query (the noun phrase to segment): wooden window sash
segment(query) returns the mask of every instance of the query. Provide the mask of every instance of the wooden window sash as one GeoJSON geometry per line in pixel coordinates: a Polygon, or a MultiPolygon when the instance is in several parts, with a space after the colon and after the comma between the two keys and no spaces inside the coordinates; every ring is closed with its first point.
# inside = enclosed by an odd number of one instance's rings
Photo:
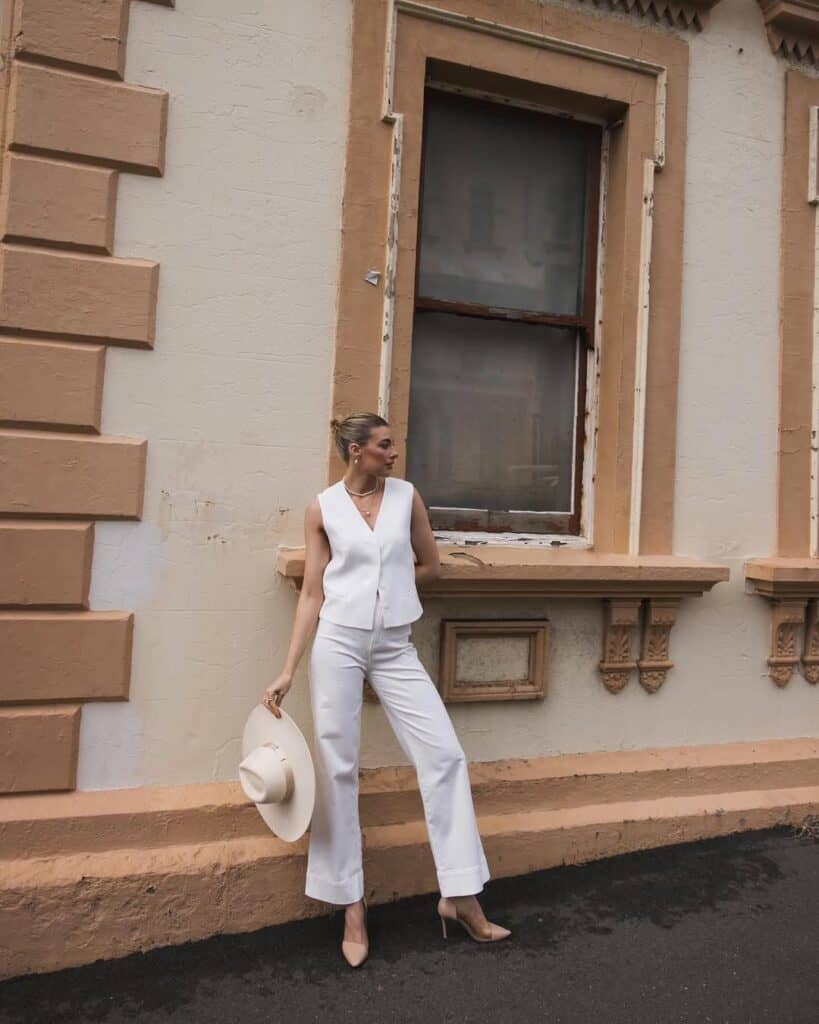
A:
{"type": "MultiPolygon", "coordinates": [[[[415,312],[437,312],[503,321],[513,321],[575,329],[587,352],[596,346],[596,311],[597,249],[600,206],[602,131],[598,126],[538,111],[531,111],[533,117],[559,124],[562,130],[570,129],[589,138],[586,181],[586,236],[584,242],[583,310],[581,315],[555,314],[545,310],[524,310],[437,299],[423,296],[419,291],[426,155],[428,106],[425,102],[423,116],[415,272],[415,312]]],[[[428,506],[432,529],[452,531],[477,531],[491,533],[535,533],[565,535],[580,535],[585,433],[587,381],[587,361],[579,345],[576,356],[576,427],[573,466],[574,483],[571,512],[506,511],[428,506]]],[[[489,99],[469,97],[469,102],[497,107],[501,105],[489,99]]],[[[434,86],[428,85],[424,94],[434,91],[434,86]]]]}

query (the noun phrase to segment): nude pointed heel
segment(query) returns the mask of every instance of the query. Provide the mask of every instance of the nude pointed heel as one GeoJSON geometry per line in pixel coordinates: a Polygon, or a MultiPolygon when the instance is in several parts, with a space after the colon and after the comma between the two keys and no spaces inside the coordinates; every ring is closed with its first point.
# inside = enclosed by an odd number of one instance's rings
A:
{"type": "MultiPolygon", "coordinates": [[[[349,965],[354,968],[358,967],[367,959],[369,945],[349,940],[342,940],[341,946],[342,954],[349,965]]],[[[367,915],[367,906],[366,899],[362,898],[365,914],[365,926],[367,915]]]]}
{"type": "Polygon", "coordinates": [[[490,932],[488,936],[480,935],[463,919],[458,916],[456,908],[446,897],[440,897],[438,904],[438,913],[441,918],[443,937],[447,939],[446,920],[457,921],[466,931],[471,938],[475,941],[484,943],[498,941],[511,935],[511,931],[501,926],[488,922],[490,932]]]}

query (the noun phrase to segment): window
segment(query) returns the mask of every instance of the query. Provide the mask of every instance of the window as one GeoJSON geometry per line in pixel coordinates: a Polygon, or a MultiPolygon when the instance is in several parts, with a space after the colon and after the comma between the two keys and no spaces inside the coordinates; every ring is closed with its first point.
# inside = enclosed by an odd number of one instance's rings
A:
{"type": "Polygon", "coordinates": [[[427,500],[434,529],[577,534],[579,530],[588,352],[595,344],[594,325],[601,140],[601,130],[595,125],[428,88],[425,97],[420,217],[408,427],[408,474],[427,500]]]}

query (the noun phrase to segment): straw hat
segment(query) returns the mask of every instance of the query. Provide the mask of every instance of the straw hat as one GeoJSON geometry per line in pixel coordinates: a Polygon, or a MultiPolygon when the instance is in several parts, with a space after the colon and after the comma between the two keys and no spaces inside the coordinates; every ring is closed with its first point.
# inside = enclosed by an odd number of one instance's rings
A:
{"type": "Polygon", "coordinates": [[[315,797],[315,774],[309,747],[303,735],[291,717],[280,707],[281,719],[275,716],[260,703],[250,713],[244,728],[242,746],[243,759],[239,767],[239,779],[245,794],[256,806],[269,828],[281,839],[292,842],[300,838],[306,830],[312,817],[315,797]]]}

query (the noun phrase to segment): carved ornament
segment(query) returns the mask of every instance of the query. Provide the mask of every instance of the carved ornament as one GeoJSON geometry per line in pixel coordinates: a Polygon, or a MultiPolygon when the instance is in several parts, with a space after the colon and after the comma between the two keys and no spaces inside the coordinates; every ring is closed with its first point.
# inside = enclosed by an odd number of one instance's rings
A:
{"type": "Polygon", "coordinates": [[[644,610],[642,656],[638,663],[640,683],[647,692],[654,693],[664,684],[668,672],[674,665],[669,659],[670,633],[675,622],[679,601],[674,599],[650,599],[645,602],[644,610]]]}
{"type": "Polygon", "coordinates": [[[772,611],[771,638],[771,653],[768,659],[769,673],[775,684],[781,688],[788,684],[800,661],[798,647],[805,620],[806,600],[774,600],[772,611]]]}
{"type": "Polygon", "coordinates": [[[808,605],[803,652],[801,661],[803,677],[810,683],[816,685],[819,681],[819,601],[811,601],[808,605]]]}
{"type": "Polygon", "coordinates": [[[648,17],[654,21],[677,28],[702,30],[705,26],[709,12],[720,0],[685,0],[681,2],[673,0],[591,0],[596,5],[648,17]]]}
{"type": "Polygon", "coordinates": [[[789,683],[795,671],[799,670],[809,683],[819,684],[819,559],[772,558],[749,561],[745,567],[746,585],[750,591],[768,599],[771,604],[771,625],[770,654],[768,658],[769,674],[776,686],[783,687],[789,683]]]}
{"type": "Polygon", "coordinates": [[[633,644],[640,621],[640,600],[604,600],[604,631],[603,656],[599,664],[603,684],[609,692],[617,694],[624,688],[632,672],[638,667],[632,655],[633,644]]]}
{"type": "Polygon", "coordinates": [[[815,63],[819,62],[819,0],[758,0],[766,25],[771,46],[774,52],[795,60],[815,63]]]}

